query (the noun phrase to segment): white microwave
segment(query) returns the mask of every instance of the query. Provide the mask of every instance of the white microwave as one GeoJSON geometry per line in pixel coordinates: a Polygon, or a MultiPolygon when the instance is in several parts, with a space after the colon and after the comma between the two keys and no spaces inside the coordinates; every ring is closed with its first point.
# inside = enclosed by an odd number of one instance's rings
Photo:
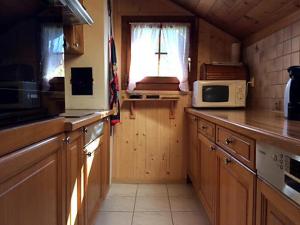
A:
{"type": "Polygon", "coordinates": [[[206,108],[227,107],[245,107],[246,103],[247,87],[247,82],[244,80],[199,80],[194,82],[193,88],[192,107],[206,108]]]}

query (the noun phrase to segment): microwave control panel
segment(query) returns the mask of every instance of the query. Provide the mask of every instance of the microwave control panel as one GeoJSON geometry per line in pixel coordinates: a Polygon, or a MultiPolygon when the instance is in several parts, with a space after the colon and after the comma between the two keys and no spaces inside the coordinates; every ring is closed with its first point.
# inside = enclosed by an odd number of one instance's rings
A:
{"type": "Polygon", "coordinates": [[[245,106],[246,98],[246,87],[247,86],[243,85],[240,84],[236,86],[236,103],[241,106],[245,106]]]}

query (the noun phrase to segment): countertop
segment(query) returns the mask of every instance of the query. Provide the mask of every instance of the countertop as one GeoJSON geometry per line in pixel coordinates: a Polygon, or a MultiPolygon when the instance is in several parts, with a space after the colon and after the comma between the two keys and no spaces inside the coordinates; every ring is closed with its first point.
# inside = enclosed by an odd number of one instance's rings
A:
{"type": "Polygon", "coordinates": [[[279,145],[277,146],[292,152],[293,153],[300,154],[300,121],[291,121],[285,119],[282,113],[268,111],[252,110],[208,110],[202,109],[186,108],[186,112],[190,113],[197,116],[215,123],[215,124],[226,127],[232,130],[245,135],[249,136],[253,138],[257,141],[263,141],[272,144],[279,145]]]}
{"type": "MultiPolygon", "coordinates": [[[[86,116],[70,118],[65,118],[65,131],[69,132],[91,124],[97,121],[109,116],[113,114],[113,110],[73,110],[77,113],[80,112],[83,114],[87,114],[86,116]]],[[[68,110],[69,114],[70,112],[71,114],[72,110],[68,110]]]]}

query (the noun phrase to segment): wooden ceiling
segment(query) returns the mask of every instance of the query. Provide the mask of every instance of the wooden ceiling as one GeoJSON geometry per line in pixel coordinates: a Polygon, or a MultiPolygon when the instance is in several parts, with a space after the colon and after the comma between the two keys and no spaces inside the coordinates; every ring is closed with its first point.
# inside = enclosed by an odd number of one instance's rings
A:
{"type": "Polygon", "coordinates": [[[170,0],[176,3],[198,15],[204,19],[238,38],[243,39],[256,32],[300,9],[300,0],[170,0]]]}

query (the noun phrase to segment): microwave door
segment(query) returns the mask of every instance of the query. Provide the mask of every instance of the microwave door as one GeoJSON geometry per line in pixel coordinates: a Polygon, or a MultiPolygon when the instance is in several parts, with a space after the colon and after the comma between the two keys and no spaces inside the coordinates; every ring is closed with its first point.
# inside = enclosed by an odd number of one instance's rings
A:
{"type": "Polygon", "coordinates": [[[230,97],[229,90],[229,86],[227,85],[206,85],[208,86],[203,86],[202,93],[202,101],[204,102],[208,102],[213,103],[211,102],[220,103],[224,103],[229,101],[229,95],[230,97]]]}

